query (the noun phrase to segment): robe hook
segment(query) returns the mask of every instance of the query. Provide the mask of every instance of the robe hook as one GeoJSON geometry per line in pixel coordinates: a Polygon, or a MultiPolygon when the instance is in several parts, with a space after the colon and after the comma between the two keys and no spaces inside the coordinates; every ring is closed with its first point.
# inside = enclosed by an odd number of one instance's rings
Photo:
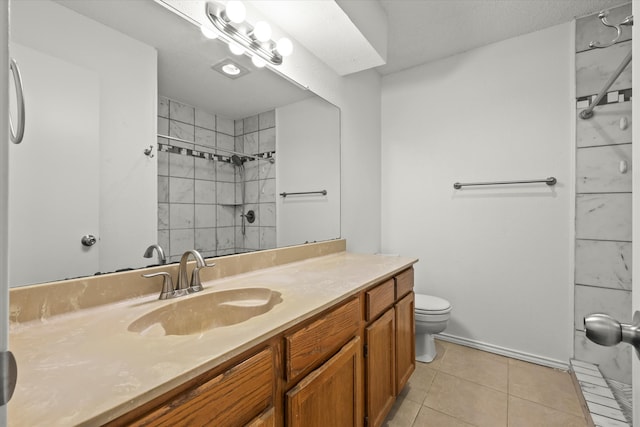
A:
{"type": "Polygon", "coordinates": [[[618,42],[622,34],[622,25],[633,26],[633,15],[628,16],[621,22],[617,25],[609,23],[607,17],[609,13],[609,10],[603,10],[598,14],[598,18],[602,21],[603,25],[615,29],[617,33],[615,38],[611,42],[607,43],[603,43],[592,41],[588,44],[590,48],[605,48],[613,45],[618,42]]]}

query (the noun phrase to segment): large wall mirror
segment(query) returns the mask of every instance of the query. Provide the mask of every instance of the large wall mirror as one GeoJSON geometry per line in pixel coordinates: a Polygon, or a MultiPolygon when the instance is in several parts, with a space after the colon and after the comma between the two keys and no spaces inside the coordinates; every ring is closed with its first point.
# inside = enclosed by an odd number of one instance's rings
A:
{"type": "MultiPolygon", "coordinates": [[[[142,257],[149,246],[159,244],[164,250],[167,262],[176,262],[184,251],[197,248],[206,258],[340,237],[340,114],[338,108],[267,68],[256,68],[247,56],[232,56],[224,42],[203,37],[196,23],[176,13],[160,1],[146,0],[79,1],[69,0],[10,1],[10,54],[20,66],[26,102],[26,129],[23,143],[10,148],[9,243],[10,286],[14,287],[159,264],[156,251],[151,259],[142,257]],[[242,75],[229,76],[218,71],[224,61],[233,61],[242,75]],[[280,193],[310,193],[283,197],[280,193]]],[[[15,99],[10,99],[10,110],[16,111],[15,99]]]]}

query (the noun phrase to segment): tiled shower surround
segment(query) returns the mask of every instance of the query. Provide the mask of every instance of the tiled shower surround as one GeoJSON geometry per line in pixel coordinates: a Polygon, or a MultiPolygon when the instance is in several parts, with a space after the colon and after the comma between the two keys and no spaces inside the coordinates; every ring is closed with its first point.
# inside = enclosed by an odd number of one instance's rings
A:
{"type": "Polygon", "coordinates": [[[158,134],[178,138],[189,142],[182,142],[158,137],[158,241],[165,251],[170,261],[177,261],[186,250],[195,248],[205,257],[219,256],[260,249],[270,249],[276,246],[275,221],[275,164],[265,160],[256,160],[243,156],[244,176],[246,183],[244,211],[254,210],[257,220],[252,224],[247,224],[242,234],[241,177],[240,167],[234,165],[230,159],[231,154],[214,150],[215,147],[273,159],[275,152],[275,110],[239,120],[228,119],[164,97],[160,97],[158,107],[158,134]]]}
{"type": "MultiPolygon", "coordinates": [[[[631,174],[632,129],[631,116],[631,64],[616,81],[595,111],[594,116],[586,121],[577,116],[576,131],[577,144],[576,161],[576,229],[574,307],[574,358],[598,365],[605,378],[629,384],[631,380],[631,346],[625,345],[605,347],[596,344],[585,338],[583,317],[593,313],[607,313],[623,323],[631,323],[631,201],[632,197],[631,174]]],[[[631,49],[631,33],[628,29],[617,44],[603,49],[589,49],[589,41],[610,41],[611,34],[596,15],[576,20],[576,82],[577,112],[588,106],[592,98],[603,88],[604,84],[631,49]]],[[[631,13],[631,4],[611,10],[608,20],[612,22],[619,22],[631,13]]]]}

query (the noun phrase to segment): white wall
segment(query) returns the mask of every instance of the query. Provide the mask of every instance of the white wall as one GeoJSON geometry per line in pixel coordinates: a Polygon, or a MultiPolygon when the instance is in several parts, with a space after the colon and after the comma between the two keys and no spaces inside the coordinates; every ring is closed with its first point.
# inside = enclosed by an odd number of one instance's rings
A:
{"type": "Polygon", "coordinates": [[[342,198],[341,205],[342,213],[341,217],[342,237],[347,238],[347,251],[366,253],[376,253],[380,251],[381,239],[381,153],[380,149],[381,133],[381,91],[380,76],[374,71],[367,71],[344,77],[340,95],[335,102],[341,109],[341,122],[342,126],[341,143],[342,162],[341,173],[342,198]]]}
{"type": "Polygon", "coordinates": [[[572,114],[572,25],[564,24],[546,30],[511,39],[387,76],[382,80],[382,251],[420,257],[416,268],[416,291],[448,298],[454,306],[447,333],[472,343],[482,344],[550,364],[566,364],[572,353],[572,221],[573,185],[572,162],[574,118],[572,114]],[[559,180],[555,188],[540,184],[521,186],[453,189],[453,182],[535,179],[554,176],[559,180]]]}
{"type": "MultiPolygon", "coordinates": [[[[144,149],[156,145],[157,71],[157,54],[155,49],[52,2],[13,2],[12,7],[12,40],[96,73],[99,77],[100,103],[100,164],[87,164],[86,168],[100,168],[100,230],[86,230],[98,236],[102,271],[112,271],[117,268],[141,266],[149,263],[141,256],[147,246],[157,241],[157,156],[151,159],[143,154],[144,149]],[[139,261],[132,265],[132,260],[139,261]]],[[[78,179],[82,179],[82,171],[78,171],[78,179]]]]}
{"type": "Polygon", "coordinates": [[[340,237],[340,145],[339,109],[317,96],[276,109],[276,150],[277,166],[276,171],[277,247],[288,246],[308,242],[336,239],[340,237]],[[282,192],[299,192],[327,190],[327,195],[297,195],[286,197],[278,196],[282,192]]]}

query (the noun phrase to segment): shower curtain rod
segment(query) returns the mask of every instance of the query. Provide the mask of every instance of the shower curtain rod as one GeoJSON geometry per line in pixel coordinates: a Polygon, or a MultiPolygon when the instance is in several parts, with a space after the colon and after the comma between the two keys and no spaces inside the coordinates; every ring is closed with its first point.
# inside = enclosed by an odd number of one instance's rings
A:
{"type": "Polygon", "coordinates": [[[579,115],[581,119],[588,119],[592,117],[594,108],[595,108],[616,80],[632,60],[632,52],[629,52],[622,62],[614,72],[609,79],[605,84],[603,88],[596,97],[587,108],[581,111],[579,115]]]}
{"type": "Polygon", "coordinates": [[[464,186],[473,186],[496,185],[523,184],[534,183],[545,183],[550,186],[556,185],[557,181],[555,177],[548,177],[550,178],[535,180],[530,180],[508,181],[482,182],[474,183],[461,183],[457,182],[453,184],[454,189],[460,189],[464,186]]]}
{"type": "MultiPolygon", "coordinates": [[[[230,154],[234,154],[243,157],[247,157],[251,158],[255,160],[266,160],[270,162],[270,163],[274,163],[275,159],[271,158],[264,158],[250,154],[242,153],[231,150],[215,147],[203,146],[209,149],[219,151],[230,154]]],[[[157,134],[157,137],[165,138],[174,141],[202,146],[203,145],[197,144],[193,141],[190,141],[174,137],[169,136],[167,135],[157,134]]],[[[198,151],[203,151],[202,149],[198,151]]]]}

